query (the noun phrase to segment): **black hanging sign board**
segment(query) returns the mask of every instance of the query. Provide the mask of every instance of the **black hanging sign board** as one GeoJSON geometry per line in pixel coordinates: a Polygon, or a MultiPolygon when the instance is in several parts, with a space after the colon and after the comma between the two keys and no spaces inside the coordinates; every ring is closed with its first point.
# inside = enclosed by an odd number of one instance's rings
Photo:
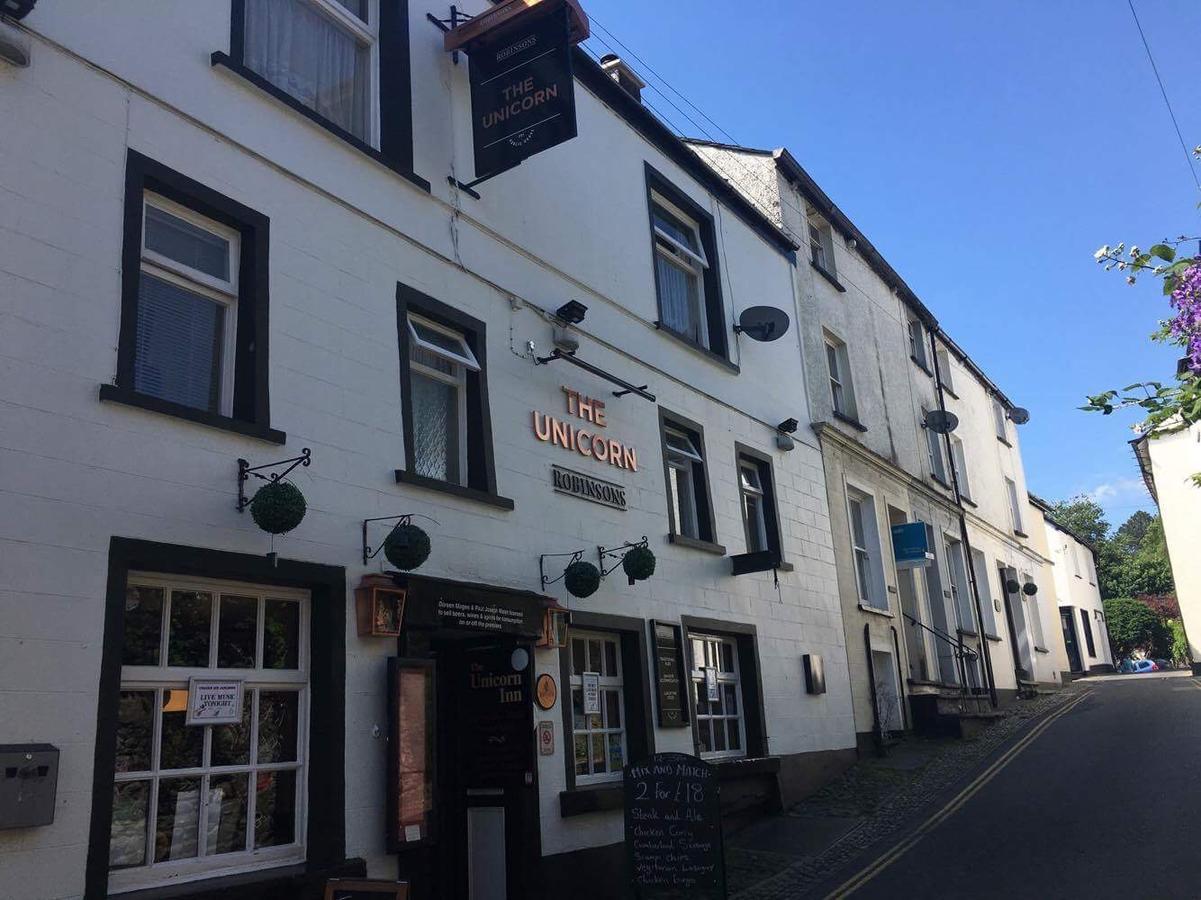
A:
{"type": "Polygon", "coordinates": [[[652,622],[658,716],[659,727],[685,727],[688,723],[688,709],[686,691],[686,682],[683,676],[682,650],[679,625],[656,621],[652,622]]]}
{"type": "Polygon", "coordinates": [[[498,33],[470,51],[470,77],[476,181],[492,177],[520,164],[524,159],[577,136],[577,129],[567,7],[563,6],[550,14],[522,20],[511,27],[498,29],[498,33]]]}
{"type": "Polygon", "coordinates": [[[675,753],[660,753],[624,769],[625,834],[633,891],[639,899],[725,900],[727,894],[717,769],[697,757],[675,753]]]}

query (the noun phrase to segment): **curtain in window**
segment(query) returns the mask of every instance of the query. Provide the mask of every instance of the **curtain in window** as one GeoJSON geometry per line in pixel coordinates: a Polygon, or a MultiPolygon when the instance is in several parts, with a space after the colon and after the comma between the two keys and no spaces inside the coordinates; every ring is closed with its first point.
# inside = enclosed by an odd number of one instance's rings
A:
{"type": "Polygon", "coordinates": [[[221,349],[224,308],[218,303],[143,272],[140,279],[134,365],[134,387],[139,392],[199,409],[217,412],[220,393],[221,349]]]}
{"type": "Polygon", "coordinates": [[[661,253],[655,253],[656,278],[658,283],[662,322],[666,327],[700,342],[702,337],[699,320],[696,311],[698,291],[698,280],[695,274],[679,267],[661,253]]]}
{"type": "Polygon", "coordinates": [[[245,64],[272,83],[321,115],[363,140],[368,140],[369,50],[303,0],[254,0],[245,4],[245,64]]]}

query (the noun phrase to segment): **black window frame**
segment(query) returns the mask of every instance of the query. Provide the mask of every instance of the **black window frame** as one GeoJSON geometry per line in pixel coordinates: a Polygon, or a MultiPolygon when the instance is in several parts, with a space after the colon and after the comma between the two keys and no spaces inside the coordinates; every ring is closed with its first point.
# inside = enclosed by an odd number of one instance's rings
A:
{"type": "Polygon", "coordinates": [[[211,66],[225,68],[423,190],[430,191],[430,183],[414,173],[412,97],[412,81],[410,63],[409,0],[383,0],[379,3],[378,56],[379,104],[374,114],[378,116],[380,145],[378,149],[320,114],[245,64],[245,0],[231,0],[230,48],[228,53],[217,51],[210,55],[211,66]]]}
{"type": "Polygon", "coordinates": [[[130,148],[126,155],[120,320],[115,384],[101,384],[98,398],[165,414],[277,444],[286,443],[286,434],[270,426],[269,373],[269,318],[270,296],[269,274],[270,218],[130,148]],[[227,416],[139,392],[135,387],[135,367],[145,196],[150,191],[237,232],[240,240],[232,415],[227,416]]]}
{"type": "Polygon", "coordinates": [[[743,711],[745,753],[742,757],[716,761],[716,765],[728,764],[739,765],[750,759],[768,758],[768,739],[761,665],[756,625],[682,615],[685,671],[682,676],[688,687],[688,711],[695,755],[700,756],[701,750],[693,685],[690,674],[695,668],[691,639],[693,634],[725,637],[734,640],[738,654],[740,700],[743,711]]]}
{"type": "Polygon", "coordinates": [[[250,896],[307,895],[333,876],[364,875],[363,861],[345,859],[345,779],[328,775],[343,772],[345,761],[346,631],[346,573],[343,567],[250,555],[119,537],[110,539],[98,695],[91,806],[84,894],[85,900],[99,900],[108,896],[109,856],[125,619],[126,584],[130,572],[153,572],[168,575],[198,576],[302,588],[310,591],[310,645],[307,837],[305,862],[130,892],[129,897],[159,896],[168,888],[172,895],[235,899],[250,896]]]}
{"type": "Polygon", "coordinates": [[[1090,620],[1089,611],[1081,607],[1079,610],[1088,652],[1090,658],[1099,658],[1097,653],[1090,620]]]}
{"type": "Polygon", "coordinates": [[[713,216],[648,163],[644,163],[650,252],[658,318],[655,323],[657,329],[729,368],[738,368],[729,358],[730,344],[721,285],[720,264],[716,236],[716,225],[713,216]],[[709,342],[706,346],[671,328],[662,321],[662,299],[658,279],[655,273],[656,243],[654,226],[655,208],[654,194],[659,194],[693,218],[698,225],[698,235],[708,263],[702,278],[703,299],[709,342]]]}
{"type": "Polygon", "coordinates": [[[746,513],[745,505],[742,501],[741,466],[748,463],[757,469],[763,494],[763,505],[767,546],[763,549],[773,552],[781,563],[784,561],[782,534],[779,512],[779,501],[774,476],[774,467],[772,458],[767,454],[740,442],[734,442],[735,462],[738,481],[740,506],[747,546],[747,551],[751,553],[749,529],[746,513]]]}
{"type": "Polygon", "coordinates": [[[497,493],[494,452],[487,381],[486,326],[484,322],[408,286],[398,283],[396,293],[398,346],[403,425],[404,468],[395,469],[395,479],[399,483],[446,493],[506,510],[514,509],[514,501],[497,493]],[[456,484],[435,479],[417,473],[414,468],[414,441],[408,317],[410,312],[462,333],[479,365],[479,372],[466,372],[467,444],[466,484],[456,484]]]}
{"type": "MultiPolygon", "coordinates": [[[[613,635],[619,639],[622,667],[622,689],[625,717],[627,763],[647,758],[655,752],[655,726],[651,696],[651,679],[646,621],[638,618],[573,610],[571,627],[613,635]]],[[[559,649],[559,674],[566,787],[560,794],[560,813],[563,818],[604,810],[622,808],[624,800],[622,781],[577,786],[575,771],[570,679],[571,675],[570,629],[567,645],[559,649]]]]}
{"type": "Polygon", "coordinates": [[[710,487],[709,460],[705,447],[703,425],[667,410],[659,406],[659,430],[664,480],[664,496],[667,506],[669,528],[668,539],[671,543],[725,556],[726,548],[717,542],[715,510],[710,487]],[[666,440],[666,431],[669,427],[686,434],[698,449],[702,462],[700,476],[694,471],[693,485],[697,506],[698,537],[694,537],[681,533],[669,495],[670,472],[668,462],[669,449],[666,440]]]}

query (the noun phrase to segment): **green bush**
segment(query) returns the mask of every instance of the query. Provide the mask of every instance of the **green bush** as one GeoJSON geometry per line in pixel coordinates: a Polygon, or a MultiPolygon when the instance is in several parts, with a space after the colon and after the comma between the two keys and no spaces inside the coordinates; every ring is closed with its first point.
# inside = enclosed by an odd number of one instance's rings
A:
{"type": "Polygon", "coordinates": [[[1136,651],[1154,653],[1158,645],[1163,646],[1166,628],[1153,611],[1144,604],[1129,598],[1104,600],[1104,610],[1111,646],[1115,660],[1127,657],[1136,651]]]}
{"type": "Polygon", "coordinates": [[[1171,660],[1175,663],[1181,665],[1187,665],[1191,663],[1191,656],[1183,624],[1180,619],[1168,619],[1167,626],[1171,636],[1171,660]]]}

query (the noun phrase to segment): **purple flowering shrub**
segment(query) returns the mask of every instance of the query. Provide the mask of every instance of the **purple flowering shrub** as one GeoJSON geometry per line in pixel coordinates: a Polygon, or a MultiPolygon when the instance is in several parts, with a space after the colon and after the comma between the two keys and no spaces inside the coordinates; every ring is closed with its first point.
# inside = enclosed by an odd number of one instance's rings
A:
{"type": "Polygon", "coordinates": [[[1195,374],[1201,373],[1201,261],[1195,260],[1176,278],[1170,296],[1170,303],[1176,314],[1168,323],[1168,333],[1171,339],[1186,348],[1189,370],[1195,374]]]}

